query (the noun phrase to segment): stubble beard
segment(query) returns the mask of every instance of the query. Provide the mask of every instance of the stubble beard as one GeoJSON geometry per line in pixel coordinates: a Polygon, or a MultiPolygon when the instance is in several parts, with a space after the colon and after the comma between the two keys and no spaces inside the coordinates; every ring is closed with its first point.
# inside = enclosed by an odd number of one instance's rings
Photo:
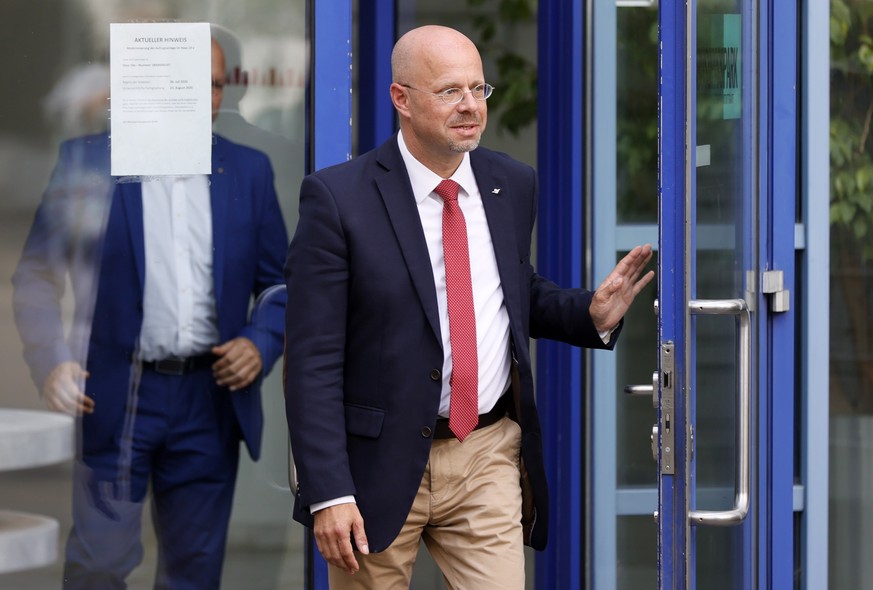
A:
{"type": "Polygon", "coordinates": [[[475,139],[462,141],[449,140],[449,147],[451,151],[458,153],[463,153],[475,150],[479,145],[481,136],[475,139]]]}
{"type": "Polygon", "coordinates": [[[475,139],[458,140],[452,137],[448,138],[449,144],[449,148],[452,152],[459,153],[471,152],[479,146],[483,130],[481,118],[472,114],[458,116],[456,119],[449,121],[448,126],[471,124],[479,125],[479,132],[475,139]]]}

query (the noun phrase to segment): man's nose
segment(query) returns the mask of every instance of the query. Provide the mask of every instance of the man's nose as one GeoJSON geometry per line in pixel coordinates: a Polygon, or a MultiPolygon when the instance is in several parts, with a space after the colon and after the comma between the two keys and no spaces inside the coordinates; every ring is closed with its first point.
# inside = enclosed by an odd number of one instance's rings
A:
{"type": "Polygon", "coordinates": [[[462,110],[478,110],[480,105],[480,101],[476,100],[474,96],[472,90],[465,90],[461,101],[457,103],[456,107],[462,110]]]}

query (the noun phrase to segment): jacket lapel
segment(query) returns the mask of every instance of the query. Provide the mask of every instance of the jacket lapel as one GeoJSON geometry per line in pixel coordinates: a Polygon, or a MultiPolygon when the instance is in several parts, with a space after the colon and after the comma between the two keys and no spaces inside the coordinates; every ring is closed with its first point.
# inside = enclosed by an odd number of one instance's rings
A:
{"type": "Polygon", "coordinates": [[[441,342],[441,336],[435,284],[429,256],[420,218],[408,177],[395,136],[378,149],[377,160],[386,170],[384,174],[376,178],[376,184],[383,200],[413,283],[420,299],[427,318],[437,340],[441,342]]]}
{"type": "Polygon", "coordinates": [[[126,221],[139,282],[139,292],[143,293],[145,276],[145,256],[142,196],[142,185],[137,182],[118,183],[118,197],[123,208],[126,221]]]}
{"type": "Polygon", "coordinates": [[[494,171],[484,153],[475,149],[471,154],[471,164],[481,196],[491,236],[506,307],[512,317],[520,310],[521,302],[519,288],[525,287],[519,284],[519,271],[520,263],[518,251],[518,241],[515,231],[516,225],[513,217],[512,202],[518,196],[513,194],[514,187],[509,184],[504,174],[494,171]]]}
{"type": "Polygon", "coordinates": [[[226,230],[227,209],[230,199],[232,180],[226,165],[227,161],[224,146],[221,138],[213,135],[212,172],[210,179],[210,195],[212,215],[213,265],[214,291],[216,310],[220,309],[223,282],[224,262],[226,251],[226,230]]]}

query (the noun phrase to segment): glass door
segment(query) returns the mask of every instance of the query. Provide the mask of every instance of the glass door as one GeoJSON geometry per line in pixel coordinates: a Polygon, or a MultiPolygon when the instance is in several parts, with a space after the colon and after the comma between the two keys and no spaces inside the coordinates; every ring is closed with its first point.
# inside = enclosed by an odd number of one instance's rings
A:
{"type": "MultiPolygon", "coordinates": [[[[111,23],[153,23],[208,22],[222,50],[224,67],[213,73],[213,97],[222,96],[213,131],[228,140],[264,152],[272,164],[275,188],[289,234],[296,224],[298,186],[306,169],[304,151],[312,120],[305,108],[310,65],[314,60],[316,42],[307,28],[311,5],[308,0],[226,2],[202,0],[160,0],[111,2],[102,0],[49,0],[36,4],[23,0],[4,2],[4,35],[10,49],[8,78],[15,81],[15,92],[7,93],[0,118],[0,145],[6,170],[0,214],[0,266],[4,287],[0,292],[0,342],[6,352],[0,361],[5,381],[0,401],[0,415],[23,412],[35,417],[62,418],[47,411],[21,353],[22,345],[14,324],[11,280],[36,211],[56,163],[61,142],[109,130],[109,32],[111,23]]],[[[304,586],[304,528],[289,518],[293,497],[288,488],[288,447],[279,362],[265,378],[261,388],[264,424],[260,459],[256,462],[242,451],[223,567],[223,588],[299,588],[304,586]]],[[[67,536],[72,525],[73,451],[67,448],[66,460],[51,465],[35,461],[29,470],[4,471],[0,480],[0,512],[24,512],[55,520],[54,530],[35,519],[46,535],[35,539],[60,551],[56,561],[30,569],[26,560],[0,571],[0,588],[55,588],[61,585],[67,536]]],[[[131,588],[152,588],[159,554],[146,503],[142,527],[143,552],[141,562],[126,580],[131,588]]],[[[350,33],[339,30],[343,6],[351,13],[351,2],[333,2],[335,14],[317,41],[318,48],[347,47],[350,33]]],[[[41,554],[31,531],[16,530],[17,523],[4,517],[0,526],[0,543],[14,544],[25,553],[41,554]]],[[[327,124],[314,131],[344,157],[351,146],[327,124]]],[[[28,430],[0,427],[2,443],[14,442],[16,436],[36,448],[28,430]]],[[[319,89],[332,88],[348,100],[351,82],[319,81],[319,89]]],[[[68,293],[63,300],[64,330],[71,330],[73,297],[68,293]]],[[[320,93],[321,103],[348,126],[349,115],[329,103],[320,93]]],[[[71,259],[89,255],[87,250],[77,250],[78,242],[67,253],[71,259]]],[[[80,174],[96,187],[99,182],[89,169],[80,174]]],[[[57,435],[57,440],[69,445],[74,438],[57,435]]]]}
{"type": "Polygon", "coordinates": [[[660,211],[658,423],[653,430],[660,472],[658,522],[660,588],[675,588],[741,588],[753,558],[748,525],[750,504],[752,331],[751,314],[746,297],[748,277],[756,277],[752,168],[755,129],[749,99],[751,78],[743,65],[744,22],[750,18],[740,2],[705,1],[661,5],[660,21],[663,56],[661,91],[661,207],[660,211]]]}
{"type": "Polygon", "coordinates": [[[772,561],[791,555],[791,496],[783,506],[781,490],[791,487],[791,470],[780,470],[780,461],[791,464],[791,444],[786,447],[771,436],[794,418],[773,411],[774,392],[792,391],[791,363],[782,360],[793,344],[780,329],[791,304],[784,271],[775,263],[784,242],[793,245],[793,234],[778,231],[784,220],[774,214],[774,204],[794,195],[772,190],[774,138],[766,126],[772,115],[766,100],[776,95],[765,81],[772,74],[766,49],[769,38],[761,38],[771,7],[742,0],[700,0],[686,3],[660,3],[661,78],[660,85],[660,246],[658,298],[658,370],[653,381],[658,398],[658,419],[653,431],[653,449],[658,461],[659,484],[658,507],[659,587],[721,589],[775,587],[772,561]]]}

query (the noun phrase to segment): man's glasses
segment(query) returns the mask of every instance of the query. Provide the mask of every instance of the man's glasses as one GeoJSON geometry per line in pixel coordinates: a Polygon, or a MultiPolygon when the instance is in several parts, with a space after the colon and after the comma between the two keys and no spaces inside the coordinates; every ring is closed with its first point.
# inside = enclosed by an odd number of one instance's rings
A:
{"type": "Polygon", "coordinates": [[[466,94],[469,93],[478,101],[484,101],[490,97],[494,89],[490,84],[482,83],[469,90],[463,90],[459,88],[450,88],[437,92],[431,92],[419,89],[406,84],[400,84],[407,88],[432,95],[438,97],[444,104],[453,105],[460,103],[464,99],[466,94]]]}

